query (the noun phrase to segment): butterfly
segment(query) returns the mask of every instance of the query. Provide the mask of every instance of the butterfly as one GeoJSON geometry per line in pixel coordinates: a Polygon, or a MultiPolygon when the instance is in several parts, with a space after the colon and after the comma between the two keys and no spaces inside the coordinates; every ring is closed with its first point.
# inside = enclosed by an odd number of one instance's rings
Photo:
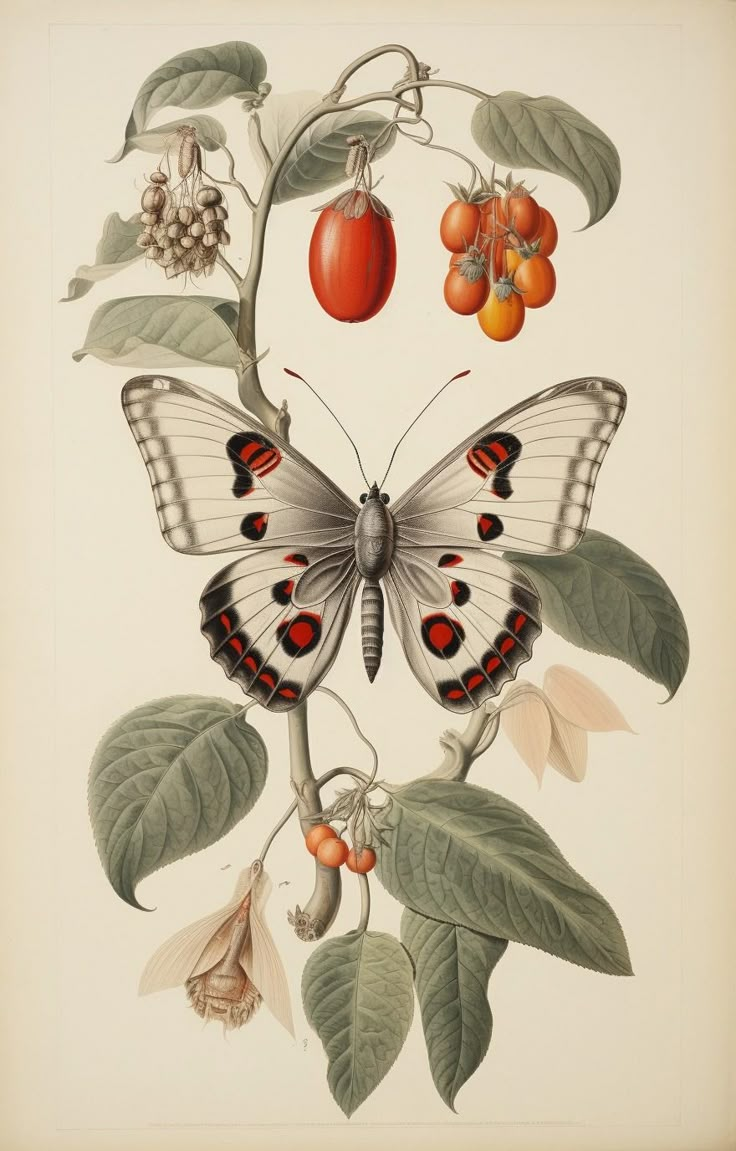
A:
{"type": "Polygon", "coordinates": [[[578,379],[547,388],[492,420],[452,450],[392,504],[375,482],[357,504],[288,442],[218,396],[178,379],[150,374],[131,379],[123,388],[123,408],[148,470],[162,535],[174,550],[191,554],[238,552],[238,557],[210,579],[201,596],[201,629],[209,642],[211,655],[233,681],[270,711],[288,711],[308,697],[336,659],[360,586],[363,663],[372,682],[383,655],[384,590],[392,622],[414,675],[434,700],[452,712],[470,712],[495,695],[529,657],[541,629],[539,596],[533,582],[503,552],[560,555],[576,547],[584,532],[601,463],[625,412],[626,393],[618,383],[602,378],[578,379]]]}

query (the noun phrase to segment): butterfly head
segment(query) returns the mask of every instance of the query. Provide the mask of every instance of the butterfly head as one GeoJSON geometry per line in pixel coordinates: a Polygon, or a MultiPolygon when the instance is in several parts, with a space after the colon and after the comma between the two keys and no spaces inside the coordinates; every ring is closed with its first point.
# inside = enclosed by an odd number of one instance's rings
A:
{"type": "Polygon", "coordinates": [[[368,492],[360,494],[360,503],[363,504],[370,500],[379,500],[384,504],[389,504],[390,498],[388,494],[380,492],[377,482],[374,482],[368,492]]]}

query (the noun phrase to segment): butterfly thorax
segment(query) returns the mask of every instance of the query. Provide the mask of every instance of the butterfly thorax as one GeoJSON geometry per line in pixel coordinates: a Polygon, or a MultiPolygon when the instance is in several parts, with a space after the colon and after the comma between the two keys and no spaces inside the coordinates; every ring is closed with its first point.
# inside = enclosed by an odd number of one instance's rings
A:
{"type": "Polygon", "coordinates": [[[377,580],[382,578],[389,569],[394,549],[394,520],[382,499],[378,486],[374,482],[357,517],[355,525],[355,557],[358,570],[366,580],[377,580]]]}

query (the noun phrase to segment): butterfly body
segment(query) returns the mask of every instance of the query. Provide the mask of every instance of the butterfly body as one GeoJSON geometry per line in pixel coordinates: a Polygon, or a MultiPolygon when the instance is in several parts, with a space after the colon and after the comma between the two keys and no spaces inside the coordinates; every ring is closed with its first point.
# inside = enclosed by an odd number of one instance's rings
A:
{"type": "Polygon", "coordinates": [[[381,663],[385,596],[391,620],[413,673],[433,699],[452,712],[469,712],[497,694],[529,656],[541,630],[539,597],[533,583],[504,553],[565,554],[582,539],[601,462],[625,412],[625,391],[616,382],[596,377],[570,381],[541,391],[486,424],[451,451],[391,505],[375,483],[357,505],[296,448],[214,394],[172,377],[144,376],[128,381],[123,390],[123,408],[147,467],[163,536],[174,549],[192,554],[236,551],[238,557],[210,580],[201,596],[202,628],[213,658],[242,689],[271,711],[287,711],[302,702],[327,673],[337,656],[360,586],[363,661],[372,681],[381,663]]]}

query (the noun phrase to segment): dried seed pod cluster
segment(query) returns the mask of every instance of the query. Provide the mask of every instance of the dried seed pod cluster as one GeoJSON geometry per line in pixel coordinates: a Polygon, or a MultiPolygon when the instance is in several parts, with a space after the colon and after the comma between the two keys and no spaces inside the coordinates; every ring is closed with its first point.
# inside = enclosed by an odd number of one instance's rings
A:
{"type": "Polygon", "coordinates": [[[211,273],[215,263],[219,246],[228,246],[231,237],[226,229],[228,214],[220,188],[203,183],[199,149],[189,134],[181,138],[177,167],[182,180],[173,189],[169,184],[169,177],[160,168],[153,172],[141,198],[142,212],[140,218],[143,230],[136,243],[145,250],[146,256],[164,268],[167,279],[186,273],[194,276],[211,273]]]}

